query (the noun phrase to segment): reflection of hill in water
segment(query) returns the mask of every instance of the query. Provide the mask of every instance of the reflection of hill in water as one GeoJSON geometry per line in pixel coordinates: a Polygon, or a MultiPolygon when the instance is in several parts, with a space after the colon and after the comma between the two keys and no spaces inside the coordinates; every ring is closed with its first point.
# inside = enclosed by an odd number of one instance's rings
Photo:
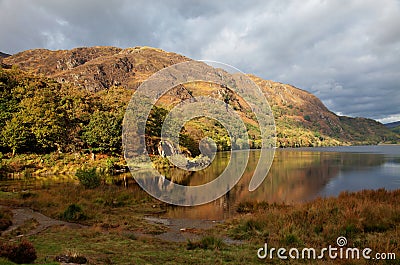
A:
{"type": "MultiPolygon", "coordinates": [[[[205,205],[194,207],[168,207],[167,217],[202,219],[222,219],[231,215],[235,212],[237,204],[244,201],[269,202],[283,202],[292,203],[312,199],[325,188],[327,183],[334,180],[340,175],[348,176],[355,173],[359,175],[367,175],[382,166],[391,165],[386,170],[398,170],[400,154],[387,155],[377,154],[309,151],[299,150],[276,150],[274,162],[267,177],[258,189],[253,192],[248,192],[248,186],[258,161],[259,151],[250,152],[249,163],[243,176],[238,183],[228,194],[217,200],[205,205]]],[[[224,170],[229,161],[229,153],[218,153],[211,166],[204,170],[196,172],[171,169],[164,175],[171,176],[174,182],[186,185],[200,185],[211,181],[224,170]]],[[[65,175],[41,178],[27,178],[2,180],[1,191],[15,191],[40,189],[58,184],[62,185],[77,181],[73,178],[65,175]]],[[[115,184],[125,186],[135,192],[140,189],[128,173],[115,180],[115,184]]],[[[144,176],[145,182],[150,182],[155,190],[170,189],[163,178],[154,178],[144,176]]],[[[185,194],[176,194],[176,195],[184,198],[185,194]]]]}
{"type": "MultiPolygon", "coordinates": [[[[250,153],[249,163],[243,176],[237,185],[225,196],[215,201],[205,205],[194,207],[171,207],[168,212],[169,217],[183,218],[188,217],[198,219],[222,219],[234,213],[236,205],[240,202],[247,201],[266,202],[282,202],[291,203],[313,199],[325,186],[330,180],[338,176],[340,171],[358,170],[357,171],[367,170],[371,167],[382,165],[385,161],[384,155],[378,154],[365,154],[322,152],[301,151],[293,150],[280,150],[275,153],[274,161],[267,177],[259,188],[253,192],[248,192],[248,186],[258,161],[259,152],[255,151],[250,153]]],[[[205,172],[190,172],[185,182],[191,185],[198,185],[204,183],[205,172]]],[[[210,167],[208,172],[222,172],[223,168],[218,167],[228,163],[229,159],[227,155],[219,154],[216,161],[218,166],[210,167]]],[[[208,181],[212,180],[216,176],[205,176],[208,181]]]]}

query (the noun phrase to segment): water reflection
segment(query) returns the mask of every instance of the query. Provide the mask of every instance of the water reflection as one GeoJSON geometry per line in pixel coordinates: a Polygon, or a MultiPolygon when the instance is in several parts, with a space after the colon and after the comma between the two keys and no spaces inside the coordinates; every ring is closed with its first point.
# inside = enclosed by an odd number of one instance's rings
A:
{"type": "Polygon", "coordinates": [[[11,175],[0,180],[0,191],[7,192],[16,192],[30,190],[36,190],[49,188],[55,185],[76,184],[78,183],[77,179],[73,176],[69,175],[45,176],[28,176],[13,174],[9,174],[11,175]]]}
{"type": "MultiPolygon", "coordinates": [[[[169,206],[165,217],[176,218],[184,218],[218,220],[224,219],[235,214],[237,206],[240,202],[246,201],[261,202],[265,201],[270,203],[277,202],[293,203],[310,200],[319,196],[336,196],[343,190],[354,191],[365,189],[372,189],[385,188],[389,190],[400,188],[400,145],[384,147],[351,147],[307,149],[276,150],[274,160],[268,175],[259,188],[249,193],[249,184],[261,153],[255,150],[249,152],[249,162],[245,168],[243,176],[235,186],[224,196],[219,199],[205,205],[193,207],[179,207],[169,206]]],[[[150,179],[143,178],[154,182],[155,191],[167,188],[168,183],[165,177],[181,185],[198,186],[212,181],[224,171],[230,161],[230,153],[218,153],[211,166],[201,171],[188,171],[177,169],[168,169],[161,172],[165,178],[150,179]]],[[[0,191],[7,191],[48,188],[58,183],[72,183],[77,184],[76,178],[69,176],[57,176],[51,177],[47,176],[42,178],[24,178],[12,180],[0,180],[0,191]]],[[[113,180],[115,184],[137,191],[139,188],[129,173],[113,180]]],[[[185,194],[175,194],[175,196],[185,196],[185,194]]]]}
{"type": "MultiPolygon", "coordinates": [[[[229,160],[227,157],[219,156],[214,166],[212,162],[210,167],[204,170],[196,171],[191,173],[184,170],[181,177],[176,184],[176,175],[172,174],[168,179],[167,172],[159,174],[153,170],[138,170],[132,171],[132,174],[140,186],[153,196],[165,202],[169,202],[176,205],[199,205],[205,202],[211,202],[227,193],[231,188],[235,186],[248,167],[249,154],[254,152],[247,150],[231,152],[229,160]],[[222,168],[218,160],[224,160],[228,159],[228,165],[222,168]],[[211,174],[214,169],[222,174],[216,175],[211,174]],[[202,181],[201,185],[197,185],[199,180],[202,181]],[[206,181],[204,183],[204,177],[206,181]]],[[[269,163],[271,163],[274,150],[271,151],[269,163]]],[[[256,165],[253,165],[253,172],[255,171],[256,165]]],[[[251,159],[252,163],[257,159],[251,159]]],[[[263,152],[256,152],[261,155],[263,152]]],[[[269,152],[267,149],[264,152],[269,152]]],[[[268,160],[266,162],[268,167],[268,160]]]]}
{"type": "MultiPolygon", "coordinates": [[[[173,218],[218,219],[223,219],[235,214],[236,207],[239,202],[247,201],[260,202],[265,201],[270,203],[275,202],[291,203],[310,200],[319,196],[336,196],[343,190],[354,191],[365,189],[376,189],[380,188],[393,189],[400,188],[400,146],[397,146],[397,153],[391,148],[387,155],[383,152],[371,153],[363,152],[353,153],[349,151],[334,152],[336,149],[314,151],[294,149],[290,150],[278,150],[275,154],[273,164],[267,177],[258,189],[252,192],[248,192],[248,186],[259,157],[259,151],[251,151],[249,163],[241,180],[227,195],[211,203],[195,207],[170,207],[167,216],[173,218]]],[[[190,176],[189,186],[197,182],[199,177],[195,173],[190,176]]],[[[225,159],[223,154],[218,154],[217,159],[221,160],[225,159]]],[[[219,160],[220,165],[224,163],[219,160]]]]}

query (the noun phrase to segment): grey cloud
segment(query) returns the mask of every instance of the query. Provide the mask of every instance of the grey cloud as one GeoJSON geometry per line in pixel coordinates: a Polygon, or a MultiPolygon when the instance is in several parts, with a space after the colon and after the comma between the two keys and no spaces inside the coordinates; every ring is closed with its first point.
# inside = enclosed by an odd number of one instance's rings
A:
{"type": "Polygon", "coordinates": [[[400,2],[395,0],[283,1],[160,1],[129,1],[125,0],[103,1],[88,0],[84,1],[16,0],[0,0],[0,50],[11,53],[38,47],[54,49],[67,49],[78,46],[111,45],[122,47],[141,45],[153,46],[183,54],[195,59],[210,59],[230,64],[246,72],[253,73],[267,79],[288,83],[315,93],[331,110],[348,115],[390,120],[400,117],[399,91],[400,75],[400,2]]]}

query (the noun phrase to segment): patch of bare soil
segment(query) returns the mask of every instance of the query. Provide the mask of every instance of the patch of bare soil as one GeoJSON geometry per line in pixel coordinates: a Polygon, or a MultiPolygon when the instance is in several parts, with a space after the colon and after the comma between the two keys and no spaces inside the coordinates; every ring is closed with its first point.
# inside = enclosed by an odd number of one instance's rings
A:
{"type": "MultiPolygon", "coordinates": [[[[72,228],[81,228],[86,227],[79,224],[66,222],[54,219],[46,216],[40,213],[28,208],[15,208],[11,209],[13,216],[12,225],[7,229],[0,234],[3,236],[11,234],[21,227],[28,223],[32,223],[32,219],[35,224],[32,229],[31,229],[24,234],[24,236],[28,236],[36,234],[50,227],[55,226],[66,226],[72,228]]],[[[17,233],[18,237],[22,235],[17,233]]]]}
{"type": "MultiPolygon", "coordinates": [[[[164,225],[168,228],[167,232],[162,233],[154,236],[155,237],[168,242],[187,242],[188,240],[193,241],[199,240],[203,237],[206,230],[207,230],[224,221],[206,220],[180,219],[172,219],[152,217],[144,217],[148,222],[153,223],[164,225]]],[[[223,239],[225,243],[230,244],[240,244],[243,242],[239,240],[234,240],[227,237],[223,239]]]]}

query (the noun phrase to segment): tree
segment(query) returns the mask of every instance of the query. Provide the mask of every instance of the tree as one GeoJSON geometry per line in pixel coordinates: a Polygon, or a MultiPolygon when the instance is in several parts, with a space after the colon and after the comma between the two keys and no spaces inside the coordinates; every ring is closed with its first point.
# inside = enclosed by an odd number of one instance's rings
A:
{"type": "Polygon", "coordinates": [[[106,152],[117,152],[121,151],[122,131],[122,116],[123,115],[100,111],[96,111],[91,117],[90,121],[88,125],[84,127],[82,137],[83,141],[89,146],[91,150],[95,151],[106,152]]]}
{"type": "Polygon", "coordinates": [[[151,111],[147,120],[146,129],[146,134],[150,137],[161,137],[162,127],[165,119],[169,111],[161,107],[153,106],[153,109],[151,111]]]}
{"type": "Polygon", "coordinates": [[[5,126],[2,131],[2,140],[3,144],[11,149],[13,156],[19,151],[27,150],[33,147],[35,139],[34,135],[33,135],[29,129],[29,125],[23,121],[22,117],[17,114],[11,120],[7,121],[5,126]]]}
{"type": "Polygon", "coordinates": [[[68,118],[64,109],[60,107],[61,97],[58,93],[58,90],[52,87],[45,87],[36,90],[31,98],[24,98],[20,104],[21,108],[19,115],[30,125],[29,130],[33,134],[37,144],[37,147],[43,151],[47,151],[62,150],[67,138],[67,130],[70,125],[68,118]]]}
{"type": "MultiPolygon", "coordinates": [[[[7,121],[11,120],[13,113],[18,111],[18,106],[19,102],[15,96],[14,89],[18,84],[12,75],[0,68],[0,138],[2,138],[2,132],[6,125],[7,121]]],[[[0,144],[4,147],[6,147],[5,142],[0,140],[0,144]]]]}

